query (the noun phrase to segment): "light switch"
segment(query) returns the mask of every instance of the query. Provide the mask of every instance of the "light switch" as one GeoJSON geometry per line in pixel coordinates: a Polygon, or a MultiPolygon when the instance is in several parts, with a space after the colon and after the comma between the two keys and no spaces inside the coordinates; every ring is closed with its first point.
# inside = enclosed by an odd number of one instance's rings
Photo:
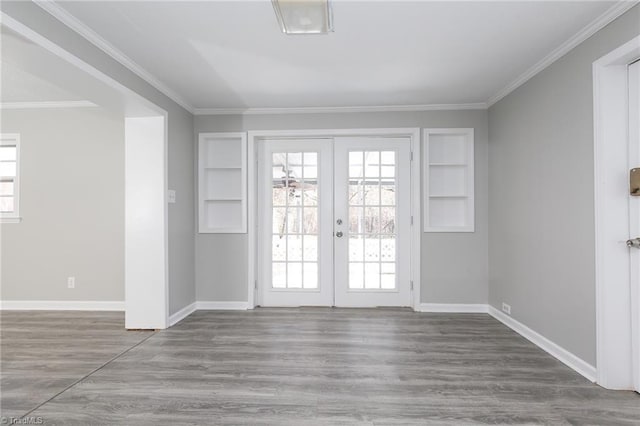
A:
{"type": "Polygon", "coordinates": [[[174,190],[168,190],[168,203],[172,204],[176,203],[176,191],[174,190]]]}

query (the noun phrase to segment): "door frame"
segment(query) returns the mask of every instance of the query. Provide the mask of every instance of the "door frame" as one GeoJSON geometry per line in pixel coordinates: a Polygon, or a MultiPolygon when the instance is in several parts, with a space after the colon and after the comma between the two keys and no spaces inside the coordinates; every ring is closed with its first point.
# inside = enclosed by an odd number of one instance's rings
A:
{"type": "Polygon", "coordinates": [[[331,129],[309,130],[278,130],[248,131],[248,236],[248,272],[247,276],[248,302],[248,308],[252,309],[261,302],[258,298],[262,292],[257,290],[261,284],[258,280],[258,239],[259,235],[258,224],[258,162],[259,158],[257,148],[259,143],[267,139],[277,139],[332,138],[345,136],[352,137],[378,137],[409,138],[412,153],[411,170],[411,211],[412,221],[410,254],[411,264],[410,270],[412,287],[412,306],[415,311],[419,310],[421,285],[420,274],[421,256],[420,252],[421,230],[421,164],[420,160],[421,136],[420,128],[373,128],[371,129],[331,129]]]}
{"type": "Polygon", "coordinates": [[[632,345],[630,295],[630,260],[625,242],[629,224],[628,181],[627,171],[628,165],[628,103],[627,66],[640,57],[640,35],[599,59],[593,63],[594,123],[594,179],[596,325],[596,369],[597,383],[608,389],[632,389],[632,345]]]}

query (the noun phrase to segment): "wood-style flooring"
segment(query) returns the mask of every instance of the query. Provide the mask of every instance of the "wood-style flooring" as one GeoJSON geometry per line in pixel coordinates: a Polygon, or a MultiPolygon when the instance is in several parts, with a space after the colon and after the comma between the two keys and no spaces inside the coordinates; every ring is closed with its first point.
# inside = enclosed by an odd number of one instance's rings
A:
{"type": "Polygon", "coordinates": [[[123,313],[73,312],[1,312],[1,334],[0,425],[10,417],[56,425],[398,425],[451,424],[640,425],[640,395],[633,392],[607,391],[593,384],[486,314],[429,314],[400,309],[341,309],[303,308],[299,309],[258,309],[251,311],[198,311],[170,329],[158,332],[125,331],[123,313]]]}

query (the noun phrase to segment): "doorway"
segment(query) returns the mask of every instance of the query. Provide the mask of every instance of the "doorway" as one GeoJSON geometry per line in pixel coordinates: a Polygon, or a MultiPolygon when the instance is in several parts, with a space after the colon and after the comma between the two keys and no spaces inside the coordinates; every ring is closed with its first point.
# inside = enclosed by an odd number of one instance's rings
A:
{"type": "Polygon", "coordinates": [[[411,137],[339,136],[327,138],[266,139],[258,144],[258,209],[259,215],[258,270],[261,306],[330,306],[353,307],[412,306],[411,275],[411,167],[411,137]]]}

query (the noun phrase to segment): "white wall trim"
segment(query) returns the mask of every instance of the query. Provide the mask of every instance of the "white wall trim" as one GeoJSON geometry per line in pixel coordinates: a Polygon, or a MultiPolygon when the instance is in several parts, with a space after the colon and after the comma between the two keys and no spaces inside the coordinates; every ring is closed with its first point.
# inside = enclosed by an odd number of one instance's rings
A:
{"type": "Polygon", "coordinates": [[[36,101],[14,102],[0,102],[0,109],[7,110],[41,109],[66,108],[88,108],[97,107],[99,106],[90,101],[82,100],[77,101],[36,101]]]}
{"type": "Polygon", "coordinates": [[[618,2],[593,21],[555,49],[542,59],[486,101],[487,106],[490,107],[499,101],[538,74],[604,27],[636,5],[638,1],[635,0],[631,1],[622,1],[618,2]]]}
{"type": "Polygon", "coordinates": [[[51,0],[33,0],[37,5],[98,48],[152,86],[159,91],[191,113],[195,110],[192,105],[176,92],[167,86],[149,72],[111,44],[82,22],[58,4],[51,0]]]}
{"type": "Polygon", "coordinates": [[[190,315],[197,310],[197,302],[193,302],[173,314],[169,316],[169,322],[168,326],[170,327],[175,325],[190,315]]]}
{"type": "Polygon", "coordinates": [[[37,300],[31,301],[9,300],[0,301],[0,310],[58,310],[81,311],[125,311],[125,301],[57,301],[37,300]]]}
{"type": "Polygon", "coordinates": [[[422,171],[422,133],[420,128],[415,128],[411,136],[411,198],[410,202],[412,219],[411,223],[410,276],[412,287],[412,306],[416,311],[421,303],[421,261],[422,231],[421,227],[422,209],[422,181],[421,177],[422,171]]]}
{"type": "Polygon", "coordinates": [[[196,115],[257,115],[280,114],[302,114],[325,113],[356,113],[379,112],[411,112],[428,111],[451,110],[483,110],[488,108],[485,102],[480,103],[446,104],[404,105],[370,106],[352,106],[330,107],[294,107],[272,108],[195,108],[193,112],[196,115]]]}
{"type": "Polygon", "coordinates": [[[196,309],[199,310],[245,310],[254,308],[246,301],[196,301],[196,309]]]}
{"type": "Polygon", "coordinates": [[[640,57],[640,35],[599,59],[593,63],[594,155],[595,265],[597,380],[601,386],[611,389],[632,389],[631,328],[630,260],[625,241],[629,236],[628,170],[629,164],[628,139],[628,76],[627,65],[640,57]]]}
{"type": "Polygon", "coordinates": [[[445,313],[488,313],[488,304],[456,304],[434,303],[420,303],[415,310],[418,312],[445,313]]]}
{"type": "Polygon", "coordinates": [[[492,306],[488,306],[488,311],[491,316],[516,332],[575,371],[590,381],[595,383],[596,377],[596,368],[590,364],[538,333],[509,316],[501,312],[492,306]]]}

